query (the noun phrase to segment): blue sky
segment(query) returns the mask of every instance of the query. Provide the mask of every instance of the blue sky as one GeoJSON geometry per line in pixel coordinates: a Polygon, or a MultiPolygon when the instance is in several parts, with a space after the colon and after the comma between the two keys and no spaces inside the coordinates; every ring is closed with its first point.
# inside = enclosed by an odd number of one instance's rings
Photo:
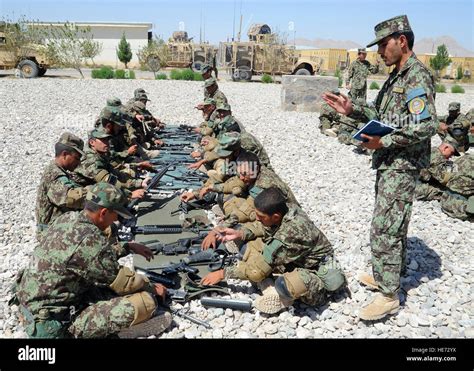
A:
{"type": "Polygon", "coordinates": [[[178,30],[181,21],[185,29],[195,40],[199,40],[201,13],[205,27],[206,39],[213,43],[231,38],[233,33],[234,7],[235,9],[235,36],[238,32],[240,12],[243,16],[242,34],[245,39],[249,23],[267,23],[273,28],[287,33],[290,41],[293,37],[293,31],[288,31],[288,23],[293,21],[296,38],[319,38],[341,40],[351,40],[363,45],[373,39],[373,26],[380,21],[401,14],[407,14],[417,39],[447,35],[451,36],[467,49],[474,50],[474,0],[455,0],[451,1],[431,0],[360,0],[350,1],[336,0],[332,1],[324,0],[307,1],[271,0],[177,0],[173,1],[163,0],[104,0],[100,1],[84,0],[36,0],[0,0],[0,15],[12,18],[25,15],[29,18],[44,21],[110,21],[149,22],[153,23],[155,33],[167,39],[174,30],[178,30]]]}

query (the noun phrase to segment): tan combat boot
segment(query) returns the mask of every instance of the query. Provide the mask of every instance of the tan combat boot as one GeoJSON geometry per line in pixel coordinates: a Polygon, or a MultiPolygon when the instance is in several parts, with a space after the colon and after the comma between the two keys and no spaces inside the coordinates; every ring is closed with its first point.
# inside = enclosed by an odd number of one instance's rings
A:
{"type": "Polygon", "coordinates": [[[387,296],[380,293],[375,296],[373,301],[369,304],[361,309],[359,313],[359,317],[363,320],[371,321],[380,319],[390,314],[394,314],[398,311],[400,303],[399,301],[398,294],[395,294],[391,296],[387,296]]]}
{"type": "Polygon", "coordinates": [[[372,290],[379,290],[378,284],[377,283],[373,277],[373,276],[369,274],[364,272],[365,273],[361,273],[358,277],[359,282],[365,286],[372,290]]]}
{"type": "Polygon", "coordinates": [[[255,300],[254,307],[258,309],[260,312],[268,314],[275,314],[284,309],[292,305],[293,301],[283,300],[280,296],[276,290],[274,286],[274,279],[268,278],[261,282],[257,284],[257,285],[262,292],[262,295],[255,300]]]}
{"type": "Polygon", "coordinates": [[[124,338],[129,339],[133,338],[146,337],[153,335],[158,335],[165,331],[172,323],[172,315],[168,312],[161,312],[147,321],[134,325],[128,328],[122,330],[117,334],[119,338],[124,338]]]}

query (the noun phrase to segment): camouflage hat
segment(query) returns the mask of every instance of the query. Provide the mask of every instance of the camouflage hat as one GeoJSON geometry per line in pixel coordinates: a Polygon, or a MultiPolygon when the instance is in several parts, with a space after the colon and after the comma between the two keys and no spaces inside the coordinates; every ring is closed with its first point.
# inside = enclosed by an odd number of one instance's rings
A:
{"type": "Polygon", "coordinates": [[[460,151],[461,147],[459,143],[452,137],[449,135],[447,135],[442,142],[451,146],[452,146],[455,152],[454,155],[456,156],[460,156],[460,151]]]}
{"type": "Polygon", "coordinates": [[[143,93],[141,94],[140,94],[136,96],[136,100],[140,101],[141,100],[151,101],[149,100],[151,99],[148,99],[147,95],[143,93]]]}
{"type": "Polygon", "coordinates": [[[395,33],[412,32],[408,19],[406,15],[401,15],[384,21],[376,25],[374,29],[376,38],[372,42],[367,45],[368,48],[378,43],[385,38],[395,33]]]}
{"type": "Polygon", "coordinates": [[[474,196],[470,196],[467,201],[467,205],[466,210],[467,213],[474,214],[474,196]]]}
{"type": "Polygon", "coordinates": [[[231,111],[231,108],[229,104],[222,101],[218,101],[216,105],[216,110],[229,111],[231,111]]]}
{"type": "Polygon", "coordinates": [[[241,147],[241,138],[240,133],[236,132],[228,132],[220,135],[218,139],[218,144],[215,149],[216,154],[222,157],[226,157],[232,154],[233,152],[241,147]]]}
{"type": "Polygon", "coordinates": [[[99,127],[89,132],[88,135],[89,139],[101,139],[108,138],[112,137],[112,135],[105,132],[102,127],[99,127]]]}
{"type": "Polygon", "coordinates": [[[358,50],[358,54],[362,53],[367,54],[367,52],[365,48],[359,48],[358,50]]]}
{"type": "Polygon", "coordinates": [[[142,88],[138,88],[134,90],[134,96],[136,99],[139,95],[143,94],[147,94],[147,92],[142,88]]]}
{"type": "Polygon", "coordinates": [[[214,85],[218,83],[217,82],[215,78],[214,77],[210,77],[210,78],[205,80],[204,88],[205,87],[206,88],[214,85]]]}
{"type": "Polygon", "coordinates": [[[110,97],[112,98],[108,98],[106,102],[107,106],[114,107],[120,107],[122,104],[121,100],[117,97],[110,97]]]}
{"type": "Polygon", "coordinates": [[[119,189],[112,185],[108,183],[101,182],[94,185],[87,193],[86,197],[86,201],[92,202],[98,205],[114,211],[118,214],[124,218],[128,219],[134,217],[125,207],[128,201],[124,193],[119,189]]]}
{"type": "Polygon", "coordinates": [[[144,103],[140,101],[135,101],[132,105],[132,109],[137,112],[141,113],[142,111],[146,109],[146,107],[144,103]]]}
{"type": "Polygon", "coordinates": [[[116,124],[120,126],[124,126],[126,124],[125,123],[122,112],[116,107],[105,106],[102,110],[99,117],[102,123],[107,122],[111,122],[116,124]]]}
{"type": "Polygon", "coordinates": [[[202,74],[212,71],[212,67],[208,64],[202,64],[200,70],[201,74],[202,74]]]}
{"type": "Polygon", "coordinates": [[[455,111],[460,110],[461,106],[462,105],[458,102],[451,102],[448,107],[448,111],[455,111]]]}
{"type": "Polygon", "coordinates": [[[84,145],[84,141],[75,135],[71,133],[67,132],[64,132],[59,139],[58,143],[60,143],[69,147],[76,151],[82,156],[86,155],[83,151],[84,145]]]}

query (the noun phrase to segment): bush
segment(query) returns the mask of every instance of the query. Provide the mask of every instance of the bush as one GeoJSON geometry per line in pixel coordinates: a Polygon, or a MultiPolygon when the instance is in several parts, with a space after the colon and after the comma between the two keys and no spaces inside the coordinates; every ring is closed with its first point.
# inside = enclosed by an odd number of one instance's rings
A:
{"type": "Polygon", "coordinates": [[[164,73],[160,73],[156,75],[156,80],[165,80],[167,79],[167,75],[164,73]]]}
{"type": "Polygon", "coordinates": [[[114,78],[117,79],[125,79],[125,71],[121,69],[117,69],[119,70],[115,70],[114,78]]]}
{"type": "Polygon", "coordinates": [[[273,83],[273,80],[271,76],[267,74],[263,74],[261,78],[261,82],[264,83],[273,83]]]}
{"type": "Polygon", "coordinates": [[[190,69],[183,69],[185,70],[181,70],[181,74],[182,80],[190,81],[194,81],[194,71],[193,71],[190,69]]]}
{"type": "Polygon", "coordinates": [[[129,70],[129,74],[128,79],[135,79],[135,72],[133,70],[129,70]]]}
{"type": "Polygon", "coordinates": [[[342,73],[341,72],[339,68],[336,68],[336,70],[334,74],[334,76],[338,78],[338,87],[342,87],[343,81],[342,73]]]}
{"type": "Polygon", "coordinates": [[[451,93],[465,93],[465,91],[463,87],[459,85],[453,85],[451,88],[451,93]]]}
{"type": "Polygon", "coordinates": [[[458,66],[456,74],[456,79],[461,80],[463,77],[463,70],[462,66],[458,66]]]}
{"type": "Polygon", "coordinates": [[[374,81],[372,82],[371,83],[369,87],[370,90],[379,90],[380,88],[378,84],[376,84],[378,83],[374,81]]]}
{"type": "Polygon", "coordinates": [[[201,73],[199,72],[194,72],[194,79],[192,80],[197,81],[204,81],[204,79],[201,73]]]}
{"type": "Polygon", "coordinates": [[[93,69],[91,73],[92,78],[97,79],[110,79],[114,78],[114,73],[113,69],[107,66],[105,66],[99,69],[93,69]]]}
{"type": "Polygon", "coordinates": [[[175,80],[182,80],[182,75],[181,71],[177,69],[172,69],[170,73],[170,79],[175,80]]]}
{"type": "Polygon", "coordinates": [[[203,81],[202,75],[201,74],[190,69],[184,69],[180,70],[176,69],[172,69],[170,73],[170,79],[175,80],[197,81],[203,81]]]}
{"type": "Polygon", "coordinates": [[[440,84],[436,84],[435,87],[436,92],[439,93],[446,93],[446,87],[444,85],[440,84]]]}

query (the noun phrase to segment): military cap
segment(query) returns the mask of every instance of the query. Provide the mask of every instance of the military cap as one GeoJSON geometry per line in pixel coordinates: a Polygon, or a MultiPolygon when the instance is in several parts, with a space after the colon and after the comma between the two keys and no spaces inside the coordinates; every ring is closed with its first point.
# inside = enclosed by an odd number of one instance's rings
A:
{"type": "Polygon", "coordinates": [[[458,102],[451,102],[450,104],[449,102],[448,110],[451,111],[455,111],[460,110],[461,106],[462,105],[458,102]]]}
{"type": "Polygon", "coordinates": [[[215,78],[214,77],[210,77],[210,78],[205,80],[205,82],[204,87],[206,88],[211,86],[217,84],[217,82],[215,78]]]}
{"type": "Polygon", "coordinates": [[[83,151],[84,145],[84,141],[75,135],[69,132],[64,132],[59,139],[58,143],[60,143],[78,152],[81,156],[85,155],[83,151]]]}
{"type": "Polygon", "coordinates": [[[468,199],[467,203],[466,212],[472,214],[474,214],[474,196],[470,196],[468,199]]]}
{"type": "Polygon", "coordinates": [[[107,102],[107,106],[116,107],[120,107],[122,104],[121,100],[117,97],[110,97],[112,98],[108,98],[106,102],[107,102]]]}
{"type": "Polygon", "coordinates": [[[378,43],[385,38],[395,33],[412,32],[408,19],[406,15],[400,15],[384,21],[376,25],[374,29],[376,38],[372,42],[367,45],[368,48],[378,43]]]}
{"type": "Polygon", "coordinates": [[[231,108],[229,104],[222,101],[218,101],[216,105],[216,110],[229,111],[231,111],[231,108]]]}
{"type": "Polygon", "coordinates": [[[134,111],[141,112],[146,109],[146,107],[144,103],[140,101],[136,101],[132,104],[132,108],[134,111]]]}
{"type": "Polygon", "coordinates": [[[150,100],[150,98],[149,100],[146,94],[142,93],[143,94],[139,94],[136,98],[136,100],[140,101],[141,100],[151,101],[150,100]]]}
{"type": "Polygon", "coordinates": [[[457,141],[449,135],[447,135],[442,142],[449,145],[453,147],[455,152],[454,155],[456,156],[460,156],[460,151],[461,147],[457,141]]]}
{"type": "Polygon", "coordinates": [[[102,127],[100,127],[90,131],[88,135],[89,139],[101,139],[108,138],[112,137],[112,135],[105,132],[102,127]]]}
{"type": "Polygon", "coordinates": [[[201,74],[208,73],[206,72],[212,71],[212,67],[208,64],[202,64],[200,70],[201,74]]]}
{"type": "Polygon", "coordinates": [[[358,54],[362,53],[367,54],[367,52],[365,48],[359,48],[358,50],[358,54]]]}
{"type": "Polygon", "coordinates": [[[143,94],[147,94],[147,92],[142,88],[138,88],[134,90],[134,96],[136,99],[139,95],[143,94]]]}
{"type": "Polygon", "coordinates": [[[124,126],[125,124],[122,112],[116,107],[105,106],[107,107],[103,108],[100,114],[99,118],[103,124],[104,121],[114,123],[120,126],[124,126]]]}
{"type": "Polygon", "coordinates": [[[128,219],[134,216],[125,208],[126,203],[128,202],[127,198],[123,192],[119,189],[112,185],[108,183],[101,182],[94,185],[88,192],[86,196],[86,201],[92,202],[98,205],[114,211],[121,216],[128,219]]]}
{"type": "Polygon", "coordinates": [[[218,144],[215,149],[216,154],[222,157],[230,156],[233,152],[241,147],[241,138],[240,133],[236,132],[228,132],[220,135],[218,139],[218,144]]]}

